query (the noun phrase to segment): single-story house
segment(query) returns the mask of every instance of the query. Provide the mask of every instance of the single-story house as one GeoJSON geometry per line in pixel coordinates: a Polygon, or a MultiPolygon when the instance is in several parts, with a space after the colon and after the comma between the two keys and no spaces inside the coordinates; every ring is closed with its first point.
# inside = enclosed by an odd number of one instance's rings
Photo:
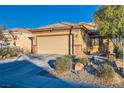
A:
{"type": "Polygon", "coordinates": [[[33,34],[31,48],[32,46],[32,52],[34,52],[38,54],[70,54],[74,55],[83,56],[84,54],[84,52],[83,51],[88,48],[92,49],[91,50],[91,52],[95,52],[99,50],[100,46],[100,41],[101,43],[102,35],[100,38],[100,36],[96,34],[96,28],[94,23],[84,23],[76,24],[68,22],[59,22],[61,23],[52,24],[47,26],[31,29],[28,30],[33,34]]]}

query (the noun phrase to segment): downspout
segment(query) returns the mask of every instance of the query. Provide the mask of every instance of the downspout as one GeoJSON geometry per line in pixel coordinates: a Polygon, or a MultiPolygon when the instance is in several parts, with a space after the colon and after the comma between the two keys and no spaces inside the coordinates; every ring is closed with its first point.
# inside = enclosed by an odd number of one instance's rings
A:
{"type": "Polygon", "coordinates": [[[71,55],[72,54],[71,51],[71,38],[73,26],[72,25],[69,31],[69,47],[68,45],[69,49],[68,54],[71,55]]]}
{"type": "Polygon", "coordinates": [[[34,53],[33,44],[33,36],[31,39],[31,53],[34,53]]]}
{"type": "Polygon", "coordinates": [[[71,34],[72,36],[72,41],[74,36],[72,34],[72,30],[74,26],[72,25],[67,24],[63,23],[60,23],[68,26],[72,26],[71,27],[69,31],[69,37],[68,35],[69,39],[68,42],[69,40],[69,44],[68,49],[69,49],[68,53],[69,55],[73,54],[73,40],[72,43],[72,48],[71,45],[71,34]],[[71,47],[72,49],[72,54],[71,51],[71,47]]]}
{"type": "Polygon", "coordinates": [[[31,53],[34,53],[33,42],[33,37],[28,37],[31,41],[31,53]]]}

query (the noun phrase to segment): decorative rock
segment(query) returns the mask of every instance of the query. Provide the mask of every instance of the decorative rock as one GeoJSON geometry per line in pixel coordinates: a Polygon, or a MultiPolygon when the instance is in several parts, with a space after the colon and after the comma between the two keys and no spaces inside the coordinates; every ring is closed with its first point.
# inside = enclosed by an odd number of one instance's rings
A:
{"type": "Polygon", "coordinates": [[[84,65],[80,63],[76,63],[78,64],[75,64],[75,71],[79,71],[83,69],[84,67],[84,65]]]}
{"type": "Polygon", "coordinates": [[[119,59],[115,61],[115,63],[118,69],[120,68],[124,68],[124,63],[120,60],[119,59]]]}
{"type": "Polygon", "coordinates": [[[4,59],[6,59],[6,56],[1,57],[4,59]]]}

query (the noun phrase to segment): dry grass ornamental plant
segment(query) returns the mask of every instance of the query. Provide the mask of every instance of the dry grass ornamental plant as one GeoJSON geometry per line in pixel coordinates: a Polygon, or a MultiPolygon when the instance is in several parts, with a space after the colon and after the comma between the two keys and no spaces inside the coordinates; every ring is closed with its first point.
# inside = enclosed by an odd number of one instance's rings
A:
{"type": "Polygon", "coordinates": [[[58,73],[62,73],[66,72],[71,71],[72,67],[72,58],[71,57],[66,55],[66,56],[61,57],[57,57],[56,59],[55,66],[55,71],[58,73]]]}
{"type": "Polygon", "coordinates": [[[111,79],[115,77],[115,72],[112,66],[111,66],[107,64],[103,64],[99,66],[98,67],[96,70],[96,74],[99,78],[100,77],[107,79],[111,79]]]}

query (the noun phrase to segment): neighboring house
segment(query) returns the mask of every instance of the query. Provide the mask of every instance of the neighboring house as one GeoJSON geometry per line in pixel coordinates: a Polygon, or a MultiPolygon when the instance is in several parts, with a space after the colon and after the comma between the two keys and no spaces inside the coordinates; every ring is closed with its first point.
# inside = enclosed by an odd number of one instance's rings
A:
{"type": "Polygon", "coordinates": [[[32,37],[32,33],[30,32],[26,29],[18,28],[13,28],[15,29],[4,30],[2,31],[4,36],[8,39],[8,44],[9,42],[8,46],[11,47],[19,47],[19,48],[24,50],[24,52],[31,52],[31,42],[30,37],[32,37]]]}
{"type": "MultiPolygon", "coordinates": [[[[29,30],[33,35],[32,44],[33,52],[40,54],[71,54],[80,56],[84,55],[83,50],[86,48],[91,48],[95,53],[98,49],[98,47],[94,50],[92,49],[94,45],[93,44],[93,40],[97,38],[96,33],[96,29],[94,24],[92,23],[85,23],[75,24],[67,22],[62,22],[58,23],[42,27],[33,29],[29,29],[29,30]]],[[[96,41],[99,42],[99,39],[96,41]]],[[[96,45],[99,46],[99,44],[96,45]]]]}

